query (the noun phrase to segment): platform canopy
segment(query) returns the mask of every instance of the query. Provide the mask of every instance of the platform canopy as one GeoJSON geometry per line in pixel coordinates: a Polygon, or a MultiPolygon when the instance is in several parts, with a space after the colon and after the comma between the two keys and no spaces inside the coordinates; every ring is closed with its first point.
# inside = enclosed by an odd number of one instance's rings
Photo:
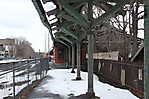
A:
{"type": "MultiPolygon", "coordinates": [[[[87,12],[88,14],[88,8],[87,4],[91,1],[89,0],[32,0],[33,3],[38,12],[42,22],[49,30],[50,33],[53,41],[62,41],[63,43],[67,42],[71,44],[75,43],[84,39],[86,39],[87,31],[91,22],[92,22],[92,29],[93,29],[98,25],[100,25],[109,19],[109,18],[114,17],[118,15],[122,15],[126,13],[122,8],[125,6],[123,5],[134,3],[136,0],[92,0],[93,6],[93,12],[95,15],[92,21],[88,19],[87,12]],[[54,9],[47,11],[45,11],[44,6],[49,4],[50,3],[54,5],[55,7],[54,9]],[[54,18],[50,19],[48,19],[52,16],[54,16],[54,18]],[[102,13],[100,15],[96,15],[100,12],[102,13]]],[[[142,0],[138,0],[141,4],[142,3],[144,2],[142,0]]]]}

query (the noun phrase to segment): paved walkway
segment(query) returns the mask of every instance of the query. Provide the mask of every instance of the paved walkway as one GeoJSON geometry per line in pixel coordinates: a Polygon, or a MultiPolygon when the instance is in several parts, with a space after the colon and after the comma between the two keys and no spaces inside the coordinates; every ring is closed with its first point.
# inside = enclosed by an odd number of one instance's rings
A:
{"type": "Polygon", "coordinates": [[[58,94],[54,94],[47,91],[49,90],[45,90],[43,86],[48,83],[47,79],[48,80],[52,78],[49,76],[44,80],[43,80],[39,86],[33,89],[33,91],[28,95],[30,96],[26,99],[66,99],[64,98],[58,94]]]}
{"type": "Polygon", "coordinates": [[[78,81],[74,80],[76,77],[76,73],[71,73],[71,69],[51,69],[53,70],[49,70],[47,74],[48,76],[48,77],[42,80],[41,84],[32,91],[27,99],[99,99],[100,96],[101,98],[102,99],[138,99],[137,97],[133,95],[130,91],[122,89],[116,88],[108,84],[103,83],[99,81],[98,82],[98,77],[94,75],[94,91],[96,96],[99,96],[97,97],[91,98],[91,97],[85,94],[87,89],[87,80],[88,82],[87,76],[88,76],[87,72],[81,72],[81,78],[83,79],[78,81]]]}
{"type": "MultiPolygon", "coordinates": [[[[73,96],[73,92],[71,96],[71,94],[66,97],[67,96],[62,96],[59,94],[54,94],[50,92],[49,91],[47,87],[44,87],[48,85],[50,79],[51,80],[56,78],[53,78],[53,76],[48,75],[37,87],[32,90],[32,91],[29,95],[27,99],[92,99],[94,98],[90,98],[84,94],[84,95],[77,96],[73,96]]],[[[96,98],[93,99],[100,99],[96,97],[96,98]]]]}

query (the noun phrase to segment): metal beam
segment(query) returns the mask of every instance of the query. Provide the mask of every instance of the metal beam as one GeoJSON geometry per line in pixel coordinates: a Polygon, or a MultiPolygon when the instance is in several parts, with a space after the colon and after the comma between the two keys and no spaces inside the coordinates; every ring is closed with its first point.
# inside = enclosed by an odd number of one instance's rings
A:
{"type": "Polygon", "coordinates": [[[47,14],[49,18],[50,15],[54,15],[58,13],[58,9],[56,7],[56,9],[48,11],[47,14]]]}
{"type": "Polygon", "coordinates": [[[60,38],[70,43],[71,44],[73,44],[73,41],[62,35],[56,35],[56,38],[60,38]]]}
{"type": "Polygon", "coordinates": [[[68,47],[71,47],[63,41],[59,39],[57,39],[55,40],[63,44],[68,47]]]}
{"type": "MultiPolygon", "coordinates": [[[[131,1],[129,0],[121,0],[118,4],[117,2],[117,6],[116,4],[115,6],[111,8],[112,9],[105,12],[107,13],[105,13],[98,18],[93,20],[93,24],[92,22],[93,26],[95,26],[102,23],[112,17],[119,11],[121,10],[124,5],[125,7],[125,4],[129,1],[131,1]]],[[[131,0],[133,2],[134,1],[136,0],[131,0]]]]}
{"type": "Polygon", "coordinates": [[[86,26],[84,27],[88,26],[88,21],[81,15],[82,14],[78,12],[74,10],[75,9],[67,4],[66,3],[65,1],[61,0],[60,1],[60,3],[66,12],[72,16],[79,21],[83,23],[80,25],[86,26]]]}
{"type": "Polygon", "coordinates": [[[145,4],[144,2],[145,6],[145,15],[144,19],[145,25],[144,23],[145,27],[145,29],[144,33],[145,31],[144,40],[144,99],[149,99],[149,0],[145,0],[145,4]]]}
{"type": "Polygon", "coordinates": [[[62,23],[62,26],[68,28],[73,25],[75,25],[73,22],[65,21],[62,23]]]}
{"type": "Polygon", "coordinates": [[[55,26],[59,26],[60,22],[59,24],[59,21],[55,21],[57,22],[51,23],[51,27],[55,26]]]}
{"type": "Polygon", "coordinates": [[[72,41],[66,37],[65,36],[61,36],[59,37],[70,43],[71,44],[73,44],[73,41],[72,41]]]}
{"type": "Polygon", "coordinates": [[[64,11],[60,11],[62,12],[58,13],[57,17],[60,18],[62,18],[66,20],[74,23],[80,25],[85,25],[83,24],[82,23],[82,22],[76,19],[71,16],[67,15],[64,11]]]}
{"type": "Polygon", "coordinates": [[[69,30],[65,27],[62,26],[61,28],[61,32],[63,32],[67,34],[68,35],[69,35],[75,39],[78,40],[78,38],[73,32],[69,30]]]}

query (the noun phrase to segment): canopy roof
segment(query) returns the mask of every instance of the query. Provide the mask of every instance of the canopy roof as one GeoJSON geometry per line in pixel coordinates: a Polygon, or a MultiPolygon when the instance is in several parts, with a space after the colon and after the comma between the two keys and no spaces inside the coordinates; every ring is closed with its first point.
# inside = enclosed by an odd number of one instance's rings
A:
{"type": "MultiPolygon", "coordinates": [[[[87,7],[86,7],[90,0],[42,0],[42,2],[39,0],[32,0],[33,3],[39,14],[41,20],[44,25],[48,28],[51,35],[53,41],[60,41],[66,44],[66,42],[72,44],[78,41],[80,41],[86,37],[86,33],[85,30],[87,29],[90,22],[87,17],[87,16],[83,14],[82,10],[84,10],[85,13],[87,7]],[[43,5],[49,3],[47,2],[52,2],[55,6],[56,4],[56,8],[51,10],[47,12],[45,12],[43,5]],[[48,21],[48,18],[53,15],[57,17],[48,21]],[[53,23],[51,22],[56,19],[57,19],[57,21],[53,23]],[[55,36],[55,38],[53,31],[56,31],[55,36]]],[[[123,6],[129,3],[130,4],[135,2],[136,0],[91,0],[94,2],[92,2],[94,6],[99,7],[104,11],[105,11],[105,13],[98,17],[93,19],[92,22],[93,27],[97,25],[101,24],[106,20],[107,20],[112,17],[113,17],[118,14],[122,14],[121,15],[125,14],[125,11],[123,10],[122,9],[123,6]]],[[[141,3],[143,3],[143,0],[138,0],[141,3]]]]}

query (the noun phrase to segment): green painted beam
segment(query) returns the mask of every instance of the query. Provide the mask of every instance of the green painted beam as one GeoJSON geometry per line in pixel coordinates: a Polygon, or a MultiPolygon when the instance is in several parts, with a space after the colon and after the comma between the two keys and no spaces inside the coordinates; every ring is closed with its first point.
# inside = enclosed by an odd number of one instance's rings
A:
{"type": "MultiPolygon", "coordinates": [[[[115,6],[111,8],[111,10],[105,12],[107,13],[105,13],[98,18],[93,20],[93,24],[92,22],[93,26],[95,26],[102,23],[112,17],[119,11],[121,10],[124,5],[125,7],[125,4],[129,1],[131,1],[129,0],[121,0],[118,4],[117,2],[117,6],[116,4],[115,6]]],[[[136,0],[131,0],[133,2],[134,1],[136,0]]]]}
{"type": "MultiPolygon", "coordinates": [[[[65,3],[69,4],[67,3],[71,4],[71,7],[75,9],[76,11],[76,9],[81,7],[81,6],[86,4],[89,0],[65,0],[65,3]]],[[[78,10],[80,10],[79,8],[78,10]]]]}
{"type": "Polygon", "coordinates": [[[144,20],[145,23],[144,24],[145,28],[144,35],[145,33],[144,38],[144,99],[149,99],[149,0],[145,0],[145,7],[144,5],[145,9],[145,13],[144,20]]]}
{"type": "Polygon", "coordinates": [[[61,32],[57,32],[53,34],[56,36],[54,37],[64,36],[68,36],[64,34],[66,33],[61,32]]]}
{"type": "Polygon", "coordinates": [[[68,47],[70,47],[68,44],[63,41],[59,39],[57,39],[55,40],[61,43],[68,47]]]}
{"type": "Polygon", "coordinates": [[[66,37],[61,35],[62,36],[56,36],[57,40],[58,38],[61,39],[62,39],[66,41],[71,44],[73,44],[73,41],[72,41],[66,37]]]}
{"type": "Polygon", "coordinates": [[[83,23],[79,25],[81,25],[86,26],[84,27],[88,26],[88,21],[78,12],[72,7],[67,4],[66,3],[65,1],[61,0],[60,1],[60,3],[66,12],[72,16],[77,20],[83,23]]]}
{"type": "Polygon", "coordinates": [[[73,44],[73,41],[64,36],[61,36],[59,37],[65,40],[71,44],[73,44]]]}
{"type": "MultiPolygon", "coordinates": [[[[80,41],[87,36],[86,35],[86,34],[78,28],[77,27],[74,34],[77,36],[78,39],[76,40],[80,41]]],[[[69,30],[69,26],[75,25],[71,22],[64,22],[62,26],[69,30]]]]}
{"type": "Polygon", "coordinates": [[[72,22],[64,22],[61,28],[61,29],[62,30],[61,33],[58,32],[58,33],[56,33],[56,36],[57,34],[61,34],[61,35],[68,35],[74,38],[74,39],[76,39],[77,41],[81,41],[82,39],[86,37],[86,34],[81,32],[80,30],[76,30],[75,33],[69,30],[69,27],[71,24],[73,24],[72,22]],[[63,29],[65,29],[64,31],[63,29]],[[66,33],[64,34],[64,33],[66,33]],[[72,35],[74,35],[72,36],[72,35]],[[63,33],[63,34],[62,34],[63,33]],[[73,36],[74,36],[74,37],[73,36]]]}
{"type": "Polygon", "coordinates": [[[67,28],[67,30],[70,26],[75,25],[73,22],[68,21],[64,21],[62,24],[62,26],[67,28]]]}
{"type": "Polygon", "coordinates": [[[76,19],[71,16],[67,15],[64,11],[60,11],[62,12],[58,13],[57,17],[60,18],[62,18],[66,20],[74,23],[80,25],[85,25],[83,24],[82,23],[82,22],[76,19]]]}
{"type": "Polygon", "coordinates": [[[69,35],[75,39],[78,40],[78,37],[74,34],[76,33],[74,33],[66,28],[67,27],[62,26],[61,28],[61,32],[63,32],[67,34],[68,35],[69,35]]]}
{"type": "Polygon", "coordinates": [[[80,3],[76,3],[70,6],[72,7],[76,10],[80,10],[80,8],[81,6],[86,4],[86,2],[82,2],[80,3]]]}

